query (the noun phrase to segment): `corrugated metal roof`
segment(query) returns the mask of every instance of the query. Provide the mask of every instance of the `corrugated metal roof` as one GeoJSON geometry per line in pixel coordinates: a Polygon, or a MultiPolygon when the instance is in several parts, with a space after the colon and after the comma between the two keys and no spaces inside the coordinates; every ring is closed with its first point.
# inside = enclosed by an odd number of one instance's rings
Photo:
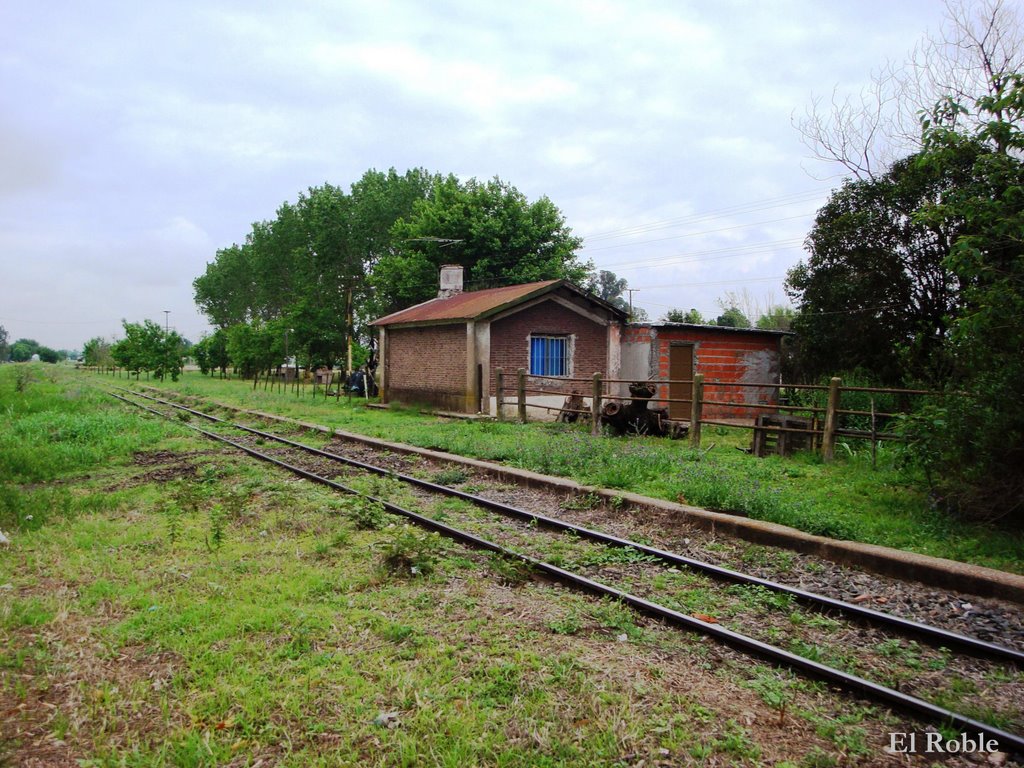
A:
{"type": "Polygon", "coordinates": [[[542,294],[563,281],[557,280],[550,280],[462,293],[444,299],[437,298],[383,317],[371,322],[374,326],[412,323],[423,323],[474,320],[507,306],[519,303],[537,294],[542,294]]]}

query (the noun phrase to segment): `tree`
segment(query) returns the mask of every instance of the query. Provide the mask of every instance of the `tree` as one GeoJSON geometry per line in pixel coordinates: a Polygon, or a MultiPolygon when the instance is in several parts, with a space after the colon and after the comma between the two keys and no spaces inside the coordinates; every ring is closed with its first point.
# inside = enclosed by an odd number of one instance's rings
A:
{"type": "Polygon", "coordinates": [[[779,305],[775,305],[771,307],[757,319],[755,325],[758,329],[787,331],[791,330],[794,320],[797,316],[796,310],[790,307],[779,305]]]}
{"type": "Polygon", "coordinates": [[[137,375],[143,371],[149,372],[161,379],[170,374],[173,381],[177,380],[182,370],[184,340],[174,331],[167,331],[152,320],[146,320],[142,323],[129,323],[125,319],[122,323],[126,338],[115,343],[111,349],[111,356],[118,365],[137,375]]]}
{"type": "Polygon", "coordinates": [[[392,232],[397,250],[382,256],[374,268],[370,280],[376,292],[375,309],[382,314],[427,300],[437,294],[437,275],[442,264],[449,263],[464,265],[467,272],[466,287],[477,289],[551,279],[567,279],[583,286],[591,268],[575,257],[582,240],[572,235],[557,207],[546,196],[530,203],[516,188],[496,178],[484,183],[473,179],[463,183],[452,175],[435,181],[428,199],[417,201],[410,217],[397,222],[392,232]]]}
{"type": "Polygon", "coordinates": [[[218,328],[213,334],[204,336],[198,343],[193,346],[193,352],[202,374],[212,374],[215,370],[220,372],[222,379],[226,373],[227,368],[231,363],[227,350],[228,335],[226,329],[218,328]]]}
{"type": "Polygon", "coordinates": [[[92,367],[102,367],[111,365],[113,361],[111,354],[111,344],[100,337],[94,337],[85,343],[83,347],[83,356],[85,365],[92,367]]]}
{"type": "Polygon", "coordinates": [[[10,349],[10,359],[14,362],[25,362],[30,360],[34,355],[38,354],[41,345],[36,340],[22,338],[14,342],[10,349]]]}
{"type": "Polygon", "coordinates": [[[214,261],[208,264],[204,273],[193,281],[195,302],[212,324],[220,328],[247,321],[257,312],[256,288],[254,278],[252,246],[248,243],[242,246],[235,244],[217,251],[214,261]]]}
{"type": "Polygon", "coordinates": [[[646,311],[639,307],[632,307],[631,302],[622,295],[629,291],[627,280],[608,270],[601,270],[595,274],[591,273],[583,288],[627,313],[631,322],[642,322],[648,319],[646,311]]]}
{"type": "Polygon", "coordinates": [[[829,118],[816,110],[800,130],[819,156],[837,161],[854,175],[820,213],[808,242],[812,257],[790,273],[789,285],[802,301],[794,326],[802,342],[818,348],[804,359],[839,362],[867,359],[880,348],[879,366],[890,380],[922,376],[945,394],[909,419],[905,431],[913,440],[911,454],[928,472],[938,502],[957,511],[983,517],[1011,516],[1018,522],[1024,509],[1024,299],[1024,82],[1024,38],[1013,6],[997,0],[978,5],[948,3],[948,24],[942,36],[920,45],[904,69],[882,73],[863,105],[840,103],[829,118]],[[923,132],[906,129],[905,108],[924,113],[923,132]]]}
{"type": "Polygon", "coordinates": [[[282,321],[264,322],[257,320],[247,324],[239,324],[227,329],[226,351],[236,369],[244,377],[255,376],[261,371],[268,371],[280,365],[284,360],[284,340],[286,327],[282,321]]]}
{"type": "Polygon", "coordinates": [[[1005,88],[1008,75],[1024,70],[1024,40],[1017,8],[1004,0],[987,0],[981,3],[946,0],[946,20],[938,36],[925,36],[901,66],[888,65],[872,75],[872,84],[858,95],[843,95],[836,91],[827,105],[820,97],[814,98],[804,117],[793,122],[816,159],[838,164],[855,179],[871,180],[887,172],[896,161],[923,149],[919,115],[930,112],[938,101],[949,98],[962,106],[957,125],[969,131],[978,129],[989,116],[977,106],[981,99],[997,97],[1005,88]]]}
{"type": "Polygon", "coordinates": [[[10,349],[8,342],[9,337],[8,333],[4,327],[0,324],[0,362],[7,361],[10,349]]]}
{"type": "Polygon", "coordinates": [[[602,299],[624,310],[628,310],[629,305],[627,300],[622,297],[629,287],[626,279],[620,278],[612,272],[607,270],[601,270],[589,278],[584,286],[586,290],[602,299]]]}
{"type": "Polygon", "coordinates": [[[738,307],[732,306],[725,309],[715,320],[715,325],[722,327],[741,328],[748,328],[752,325],[750,321],[738,307]]]}
{"type": "Polygon", "coordinates": [[[688,312],[678,308],[674,308],[665,313],[662,319],[666,322],[674,322],[700,325],[709,323],[696,308],[692,308],[688,312]]]}
{"type": "Polygon", "coordinates": [[[919,155],[902,160],[876,179],[847,180],[819,212],[806,242],[809,257],[789,271],[785,287],[800,312],[792,325],[797,337],[797,366],[810,378],[861,368],[877,381],[894,385],[912,381],[935,382],[947,374],[944,347],[949,317],[958,304],[959,283],[945,261],[960,224],[955,220],[922,222],[919,211],[938,202],[970,179],[978,147],[965,145],[942,166],[921,163],[919,155]]]}
{"type": "Polygon", "coordinates": [[[267,322],[280,320],[292,330],[294,347],[312,363],[332,365],[340,359],[351,365],[356,339],[371,338],[364,328],[371,318],[373,294],[367,278],[373,265],[396,250],[391,229],[398,219],[412,214],[413,204],[426,196],[435,178],[420,168],[400,175],[393,169],[387,172],[369,171],[352,186],[350,194],[330,183],[308,189],[294,202],[284,202],[277,210],[273,220],[254,223],[244,242],[218,251],[215,259],[194,282],[195,298],[202,311],[220,329],[256,321],[267,322]]]}
{"type": "Polygon", "coordinates": [[[974,108],[989,119],[973,130],[966,130],[951,112],[961,108],[953,101],[926,123],[925,150],[917,160],[923,167],[940,170],[959,163],[966,151],[975,157],[970,179],[918,213],[925,225],[956,228],[957,234],[944,263],[961,284],[960,304],[949,329],[948,348],[954,372],[945,385],[945,397],[919,416],[910,429],[918,439],[918,454],[933,480],[939,498],[950,507],[979,517],[1006,517],[1018,523],[1024,513],[1024,361],[1024,160],[1024,77],[1017,73],[1005,79],[1006,86],[997,94],[979,99],[974,108]]]}

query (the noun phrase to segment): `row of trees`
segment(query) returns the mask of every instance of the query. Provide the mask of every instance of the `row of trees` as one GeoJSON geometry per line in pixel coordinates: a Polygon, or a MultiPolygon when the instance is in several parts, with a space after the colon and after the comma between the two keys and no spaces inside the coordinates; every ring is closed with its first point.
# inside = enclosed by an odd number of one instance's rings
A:
{"type": "Polygon", "coordinates": [[[0,361],[24,362],[31,361],[36,355],[41,362],[56,363],[71,356],[73,353],[66,350],[57,350],[44,346],[32,339],[22,338],[10,343],[8,331],[0,325],[0,361]]]}
{"type": "Polygon", "coordinates": [[[96,336],[83,345],[83,361],[85,365],[100,368],[117,366],[137,375],[144,372],[163,379],[169,375],[175,382],[182,372],[185,359],[190,351],[190,343],[176,332],[161,327],[150,319],[139,323],[122,322],[124,338],[112,343],[96,336]]]}
{"type": "Polygon", "coordinates": [[[905,136],[886,136],[877,113],[838,112],[828,131],[818,122],[820,155],[837,157],[854,176],[845,180],[818,215],[807,241],[808,258],[788,273],[788,290],[799,311],[793,322],[801,362],[808,377],[844,370],[866,370],[877,383],[917,385],[944,392],[907,426],[916,441],[914,455],[933,479],[937,497],[949,506],[978,514],[1019,518],[1024,512],[1024,184],[1024,42],[1017,22],[1000,2],[990,2],[972,16],[964,6],[950,6],[950,27],[943,39],[918,49],[951,56],[936,63],[932,78],[911,92],[925,92],[938,83],[952,84],[923,114],[917,139],[908,145],[905,136]],[[852,151],[859,123],[873,126],[873,136],[892,139],[885,147],[909,146],[913,152],[884,162],[885,152],[869,144],[852,151]]]}
{"type": "Polygon", "coordinates": [[[686,311],[677,308],[669,310],[662,319],[667,322],[673,322],[736,328],[756,328],[762,330],[776,330],[789,331],[797,312],[793,308],[781,305],[773,305],[756,315],[756,320],[752,323],[750,315],[736,304],[726,300],[720,302],[722,311],[716,318],[706,318],[694,307],[686,311]]]}
{"type": "Polygon", "coordinates": [[[500,179],[463,181],[416,168],[400,175],[393,169],[387,172],[369,171],[347,191],[331,184],[309,189],[295,201],[281,204],[274,219],[255,223],[243,242],[221,250],[194,283],[197,305],[223,335],[203,348],[227,350],[236,367],[257,371],[264,363],[250,348],[273,344],[281,348],[288,335],[292,354],[300,354],[307,365],[344,363],[350,369],[359,364],[361,338],[373,344],[365,326],[371,319],[435,296],[439,266],[453,262],[466,267],[468,289],[562,277],[583,284],[592,271],[575,256],[581,241],[572,235],[557,207],[546,196],[530,203],[522,193],[500,179]]]}

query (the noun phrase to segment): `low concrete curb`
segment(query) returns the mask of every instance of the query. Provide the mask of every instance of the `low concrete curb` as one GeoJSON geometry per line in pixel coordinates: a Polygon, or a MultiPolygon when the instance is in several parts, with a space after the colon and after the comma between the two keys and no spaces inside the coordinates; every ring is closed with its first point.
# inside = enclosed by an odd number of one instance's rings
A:
{"type": "Polygon", "coordinates": [[[433,450],[388,441],[257,411],[246,411],[252,415],[277,421],[290,423],[335,435],[346,440],[397,453],[419,455],[439,461],[460,464],[486,473],[502,481],[574,495],[593,494],[609,500],[621,499],[631,508],[676,513],[701,529],[732,536],[755,543],[786,548],[900,579],[917,581],[938,588],[1003,599],[1024,605],[1024,576],[975,565],[879,546],[812,535],[783,525],[725,514],[623,491],[615,491],[580,484],[574,481],[433,450]]]}

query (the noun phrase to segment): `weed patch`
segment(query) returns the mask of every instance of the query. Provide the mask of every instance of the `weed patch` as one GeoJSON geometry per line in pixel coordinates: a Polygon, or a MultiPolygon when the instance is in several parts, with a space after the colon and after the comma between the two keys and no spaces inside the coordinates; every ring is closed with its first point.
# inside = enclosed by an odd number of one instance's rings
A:
{"type": "Polygon", "coordinates": [[[389,529],[381,544],[381,556],[382,564],[388,572],[402,576],[418,576],[432,573],[443,549],[443,541],[438,533],[430,532],[424,533],[410,525],[402,524],[389,529]]]}
{"type": "Polygon", "coordinates": [[[509,557],[498,553],[491,553],[488,562],[490,569],[498,578],[501,583],[513,587],[520,586],[533,578],[533,570],[528,564],[516,558],[509,557]]]}
{"type": "Polygon", "coordinates": [[[385,527],[393,518],[386,511],[380,502],[367,499],[360,496],[349,496],[344,499],[343,507],[346,513],[356,527],[363,530],[379,530],[385,527]]]}

